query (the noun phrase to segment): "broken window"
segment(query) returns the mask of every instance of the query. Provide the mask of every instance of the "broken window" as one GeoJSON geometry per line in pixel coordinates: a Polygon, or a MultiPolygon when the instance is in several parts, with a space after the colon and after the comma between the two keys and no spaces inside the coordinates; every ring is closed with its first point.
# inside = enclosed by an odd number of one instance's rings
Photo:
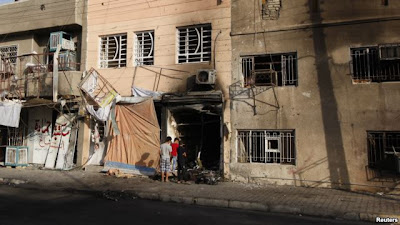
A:
{"type": "Polygon", "coordinates": [[[367,132],[368,140],[367,139],[368,145],[368,164],[370,168],[372,168],[400,173],[400,131],[373,131],[371,132],[367,132]]]}
{"type": "Polygon", "coordinates": [[[125,34],[121,34],[117,35],[113,35],[105,36],[101,37],[100,50],[100,67],[103,68],[111,68],[126,67],[127,47],[127,35],[125,34]]]}
{"type": "Polygon", "coordinates": [[[238,162],[243,163],[266,163],[289,164],[295,165],[295,139],[294,130],[285,131],[281,130],[242,130],[238,132],[238,162]]]}
{"type": "Polygon", "coordinates": [[[298,78],[297,71],[297,53],[284,53],[282,54],[272,54],[252,56],[248,56],[242,57],[241,61],[242,65],[242,73],[245,87],[256,86],[282,86],[297,85],[298,78]]]}
{"type": "Polygon", "coordinates": [[[134,62],[135,66],[148,65],[154,65],[154,29],[153,31],[149,31],[137,32],[135,34],[134,47],[135,45],[134,56],[134,62]]]}
{"type": "Polygon", "coordinates": [[[354,48],[351,49],[351,55],[352,59],[351,66],[351,72],[353,81],[356,83],[383,82],[400,81],[400,44],[387,44],[389,45],[384,45],[368,47],[354,48]]]}
{"type": "Polygon", "coordinates": [[[8,71],[7,67],[8,68],[13,65],[14,69],[16,68],[18,51],[18,46],[16,45],[11,45],[9,46],[1,46],[0,49],[0,59],[1,57],[0,64],[0,72],[3,71],[3,72],[8,71]]]}
{"type": "Polygon", "coordinates": [[[266,19],[275,20],[279,18],[281,6],[281,0],[262,0],[262,15],[263,19],[266,19]]]}
{"type": "Polygon", "coordinates": [[[178,63],[204,62],[209,62],[211,59],[211,33],[212,31],[211,24],[206,24],[204,25],[198,25],[194,26],[182,27],[177,28],[178,35],[177,40],[178,51],[177,55],[177,59],[178,63]]]}

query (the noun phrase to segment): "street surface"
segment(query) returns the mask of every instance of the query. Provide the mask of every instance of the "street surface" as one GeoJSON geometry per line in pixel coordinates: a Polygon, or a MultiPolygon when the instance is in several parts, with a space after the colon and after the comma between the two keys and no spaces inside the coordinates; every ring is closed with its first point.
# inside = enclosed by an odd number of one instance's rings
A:
{"type": "Polygon", "coordinates": [[[135,199],[127,195],[112,193],[97,194],[87,193],[61,192],[57,191],[52,192],[20,188],[4,185],[0,185],[0,225],[40,225],[83,224],[87,225],[94,224],[98,225],[103,224],[129,224],[158,225],[162,224],[193,225],[229,224],[248,225],[269,224],[273,225],[294,224],[324,224],[328,225],[345,224],[369,224],[365,223],[339,220],[332,220],[309,217],[238,210],[196,206],[145,200],[135,199]]]}

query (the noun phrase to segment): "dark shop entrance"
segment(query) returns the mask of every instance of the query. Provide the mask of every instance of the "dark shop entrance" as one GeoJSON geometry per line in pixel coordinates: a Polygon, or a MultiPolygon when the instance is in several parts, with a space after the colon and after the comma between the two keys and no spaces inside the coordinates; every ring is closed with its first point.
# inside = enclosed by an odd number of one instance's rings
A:
{"type": "Polygon", "coordinates": [[[161,140],[163,141],[168,135],[173,138],[178,137],[185,145],[188,153],[187,168],[201,167],[207,170],[222,171],[222,165],[221,161],[223,158],[222,129],[223,125],[222,104],[222,96],[221,92],[211,91],[213,92],[192,92],[183,96],[171,95],[165,95],[159,103],[156,103],[157,115],[158,113],[161,129],[161,140]]]}

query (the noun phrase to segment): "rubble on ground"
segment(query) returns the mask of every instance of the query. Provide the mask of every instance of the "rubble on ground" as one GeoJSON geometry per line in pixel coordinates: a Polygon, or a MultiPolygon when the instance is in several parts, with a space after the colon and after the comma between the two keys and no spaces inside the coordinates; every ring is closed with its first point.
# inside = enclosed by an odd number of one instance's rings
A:
{"type": "Polygon", "coordinates": [[[126,178],[126,179],[135,177],[136,176],[132,174],[128,174],[124,173],[117,169],[109,169],[106,174],[106,175],[110,176],[114,176],[118,178],[126,178]]]}

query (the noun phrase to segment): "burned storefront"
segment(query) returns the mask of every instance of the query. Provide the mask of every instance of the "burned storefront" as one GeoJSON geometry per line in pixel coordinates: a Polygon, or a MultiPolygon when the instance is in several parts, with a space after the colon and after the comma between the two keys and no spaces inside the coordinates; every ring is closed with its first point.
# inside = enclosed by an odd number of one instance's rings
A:
{"type": "Polygon", "coordinates": [[[158,117],[160,118],[161,132],[162,140],[169,136],[175,138],[179,138],[186,146],[188,154],[188,168],[203,167],[204,169],[218,171],[222,170],[222,165],[221,161],[223,152],[222,131],[223,118],[222,111],[222,92],[218,91],[195,91],[180,95],[178,94],[166,94],[159,100],[155,102],[158,110],[158,117]]]}

